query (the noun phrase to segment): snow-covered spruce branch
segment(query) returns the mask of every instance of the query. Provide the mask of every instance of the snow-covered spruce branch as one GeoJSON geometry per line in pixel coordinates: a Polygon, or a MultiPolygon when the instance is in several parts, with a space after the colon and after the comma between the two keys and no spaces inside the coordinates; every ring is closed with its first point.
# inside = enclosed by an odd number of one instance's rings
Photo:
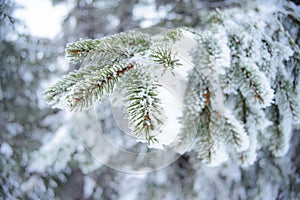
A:
{"type": "Polygon", "coordinates": [[[243,125],[241,121],[237,120],[235,116],[227,109],[221,110],[217,110],[212,104],[213,97],[208,85],[208,81],[200,74],[195,70],[189,75],[189,85],[191,89],[187,90],[184,102],[184,107],[183,116],[181,120],[182,126],[180,137],[178,139],[182,141],[191,140],[191,135],[196,131],[196,136],[193,149],[198,152],[198,158],[208,165],[216,165],[228,158],[227,151],[233,150],[239,152],[246,150],[249,145],[249,141],[243,125]]]}
{"type": "Polygon", "coordinates": [[[183,36],[183,32],[184,28],[179,28],[175,29],[172,29],[166,32],[164,35],[163,41],[166,42],[170,42],[174,43],[180,40],[183,36]]]}
{"type": "Polygon", "coordinates": [[[129,125],[138,139],[142,139],[145,138],[149,144],[152,142],[158,142],[153,133],[158,132],[163,124],[164,116],[163,109],[161,105],[161,101],[158,97],[158,89],[160,86],[157,81],[156,78],[147,71],[142,69],[145,66],[138,66],[128,74],[124,86],[124,97],[126,117],[127,117],[129,121],[129,125]]]}
{"type": "Polygon", "coordinates": [[[155,62],[162,65],[164,67],[164,71],[168,69],[172,70],[176,67],[180,66],[181,64],[180,65],[179,59],[177,59],[172,51],[171,46],[170,44],[163,42],[164,43],[159,43],[154,46],[151,50],[150,58],[152,58],[154,62],[155,62]]]}
{"type": "MultiPolygon", "coordinates": [[[[45,97],[48,103],[53,107],[66,108],[77,111],[83,110],[89,108],[96,101],[101,101],[104,95],[112,94],[118,82],[123,91],[126,106],[125,111],[133,132],[138,139],[146,138],[148,144],[157,141],[153,134],[163,123],[163,109],[160,105],[160,100],[157,96],[159,84],[154,81],[158,79],[155,74],[150,73],[151,70],[172,70],[176,66],[180,66],[179,61],[172,52],[170,47],[166,44],[160,47],[161,41],[156,39],[152,39],[149,35],[136,31],[130,31],[125,33],[109,36],[103,39],[97,40],[82,40],[67,45],[66,51],[72,62],[78,62],[85,61],[80,69],[70,73],[45,92],[45,97]]],[[[175,29],[167,32],[162,38],[165,40],[170,40],[175,41],[179,39],[179,30],[175,29]]]]}
{"type": "Polygon", "coordinates": [[[159,100],[158,89],[159,85],[156,81],[156,75],[149,73],[156,70],[163,71],[167,69],[173,71],[182,66],[179,60],[173,47],[177,44],[183,44],[182,38],[190,36],[195,44],[189,50],[192,62],[194,66],[189,72],[187,89],[184,98],[183,113],[180,122],[182,126],[176,141],[171,144],[177,146],[195,141],[192,148],[203,162],[210,165],[216,165],[230,157],[245,165],[251,164],[256,160],[257,152],[262,149],[268,149],[276,156],[282,156],[287,152],[291,135],[294,128],[300,128],[300,85],[299,22],[300,17],[295,6],[285,2],[283,6],[273,7],[271,12],[258,5],[251,10],[227,9],[201,13],[202,29],[174,29],[155,37],[151,37],[147,34],[135,31],[109,36],[100,40],[83,40],[68,45],[66,52],[73,62],[88,61],[85,65],[77,71],[71,73],[52,87],[46,93],[46,98],[49,104],[53,106],[62,105],[78,111],[91,106],[94,101],[101,100],[103,94],[112,93],[117,82],[123,89],[126,116],[135,135],[139,138],[145,137],[148,141],[155,141],[154,130],[159,130],[162,124],[163,110],[159,100]],[[286,21],[296,25],[293,29],[286,21]]]}
{"type": "Polygon", "coordinates": [[[180,133],[177,139],[177,143],[173,145],[177,145],[177,148],[180,148],[180,145],[185,146],[192,143],[194,139],[193,135],[197,134],[198,130],[199,120],[202,112],[207,102],[205,98],[206,89],[207,87],[203,78],[197,71],[196,69],[193,69],[189,75],[188,80],[188,86],[185,92],[185,96],[183,104],[183,111],[181,119],[180,118],[181,128],[180,133]]]}
{"type": "Polygon", "coordinates": [[[220,128],[222,127],[222,117],[216,111],[212,110],[211,103],[211,99],[210,92],[207,88],[204,94],[205,102],[205,106],[200,115],[199,122],[197,125],[197,135],[195,143],[195,149],[198,153],[198,158],[205,163],[211,165],[216,165],[228,158],[227,154],[222,142],[221,132],[220,128]]]}
{"type": "Polygon", "coordinates": [[[96,39],[80,40],[76,42],[68,44],[66,48],[66,56],[70,58],[72,62],[80,62],[89,57],[90,55],[91,62],[95,63],[99,62],[103,63],[104,62],[116,62],[128,58],[133,57],[134,53],[142,52],[149,48],[150,44],[150,35],[146,34],[136,31],[128,31],[130,32],[122,33],[118,34],[103,38],[104,39],[96,39]]]}
{"type": "Polygon", "coordinates": [[[81,110],[89,107],[96,101],[101,101],[103,95],[112,93],[116,83],[127,71],[131,70],[135,65],[131,63],[127,64],[121,64],[117,63],[112,65],[108,65],[100,69],[98,66],[91,65],[69,74],[62,80],[57,83],[46,91],[45,96],[48,103],[53,106],[66,107],[71,110],[81,110]]]}
{"type": "MultiPolygon", "coordinates": [[[[198,45],[192,52],[194,66],[201,75],[195,79],[195,75],[189,77],[192,82],[197,82],[203,86],[203,79],[210,92],[206,97],[203,92],[193,95],[201,88],[197,85],[192,92],[186,91],[186,106],[181,122],[183,126],[179,139],[183,141],[193,132],[197,132],[193,149],[198,152],[199,158],[208,164],[217,165],[222,159],[212,159],[218,155],[218,148],[224,146],[219,153],[228,152],[240,161],[242,165],[252,164],[256,158],[256,153],[265,143],[269,143],[269,149],[276,156],[282,156],[287,152],[293,127],[299,127],[300,122],[299,117],[299,41],[298,37],[283,25],[278,19],[279,12],[269,13],[269,18],[257,18],[246,20],[238,10],[233,9],[227,12],[218,11],[204,16],[204,31],[194,31],[198,45]],[[212,106],[199,109],[199,102],[209,102],[205,100],[209,95],[212,106]],[[219,128],[213,129],[213,120],[217,112],[219,128]],[[201,119],[206,121],[204,125],[195,128],[201,119]],[[210,140],[215,136],[214,143],[210,140]]],[[[227,156],[222,154],[223,160],[227,156]]],[[[249,15],[246,11],[245,16],[249,15]]]]}

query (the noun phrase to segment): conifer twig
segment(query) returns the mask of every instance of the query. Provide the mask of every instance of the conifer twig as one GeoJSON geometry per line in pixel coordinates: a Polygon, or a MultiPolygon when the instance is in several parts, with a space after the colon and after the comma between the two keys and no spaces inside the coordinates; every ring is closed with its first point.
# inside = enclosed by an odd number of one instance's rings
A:
{"type": "Polygon", "coordinates": [[[126,117],[128,118],[129,124],[137,138],[142,139],[144,136],[149,144],[157,141],[156,137],[153,134],[161,128],[163,124],[163,109],[161,105],[161,101],[158,97],[158,87],[161,87],[155,80],[148,72],[141,69],[142,66],[138,66],[128,74],[128,77],[126,77],[126,82],[124,86],[124,97],[126,117]]]}

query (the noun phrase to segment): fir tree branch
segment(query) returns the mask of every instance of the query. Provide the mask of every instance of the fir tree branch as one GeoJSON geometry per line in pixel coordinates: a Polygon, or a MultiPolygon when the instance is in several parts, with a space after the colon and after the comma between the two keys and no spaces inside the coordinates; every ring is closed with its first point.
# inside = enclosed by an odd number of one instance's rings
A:
{"type": "Polygon", "coordinates": [[[202,112],[205,107],[207,99],[205,98],[205,94],[207,86],[201,75],[194,68],[189,74],[187,88],[185,92],[183,107],[182,118],[181,116],[180,122],[182,125],[178,138],[178,142],[177,146],[183,144],[183,146],[192,142],[194,138],[193,137],[197,132],[198,126],[200,122],[200,117],[202,112]]]}
{"type": "Polygon", "coordinates": [[[249,146],[249,139],[245,130],[244,125],[242,122],[238,121],[234,115],[228,110],[227,109],[223,116],[224,118],[224,122],[222,130],[225,134],[226,133],[225,139],[227,143],[233,146],[237,152],[241,152],[247,150],[249,146]]]}
{"type": "Polygon", "coordinates": [[[166,42],[170,42],[174,43],[181,39],[183,37],[183,33],[182,28],[178,28],[176,29],[171,30],[167,31],[164,35],[164,39],[162,39],[166,42]]]}
{"type": "Polygon", "coordinates": [[[300,122],[300,106],[298,100],[298,95],[296,90],[293,90],[293,83],[289,80],[288,80],[284,77],[282,75],[278,74],[277,82],[276,95],[276,103],[278,107],[281,107],[281,110],[289,110],[291,113],[293,117],[293,122],[294,120],[295,124],[299,124],[300,122]]]}
{"type": "Polygon", "coordinates": [[[273,125],[268,130],[271,137],[270,138],[270,143],[269,150],[276,156],[283,156],[288,151],[289,147],[289,142],[291,135],[292,128],[291,125],[292,125],[291,118],[274,104],[271,105],[273,106],[268,107],[268,111],[270,114],[273,125]]]}
{"type": "MultiPolygon", "coordinates": [[[[280,19],[274,21],[269,18],[259,23],[258,18],[246,19],[250,14],[243,20],[238,17],[237,13],[217,11],[203,20],[203,27],[202,31],[189,30],[190,34],[194,36],[198,46],[191,51],[194,65],[193,73],[189,78],[189,84],[184,101],[184,111],[181,121],[182,127],[179,139],[185,140],[196,132],[196,141],[194,148],[201,160],[208,164],[213,163],[221,149],[226,153],[232,146],[244,162],[252,163],[255,159],[257,151],[263,143],[257,137],[259,133],[266,133],[259,136],[265,137],[269,135],[270,142],[269,147],[275,156],[282,156],[288,149],[289,141],[294,125],[300,125],[299,90],[299,40],[298,27],[289,30],[280,19]],[[268,127],[271,119],[273,126],[268,127]]],[[[123,82],[125,110],[131,128],[138,139],[145,139],[149,144],[156,141],[155,133],[163,126],[163,110],[158,94],[159,85],[148,69],[151,64],[162,66],[164,70],[172,70],[181,64],[172,50],[183,36],[182,29],[176,29],[152,38],[146,34],[134,31],[111,36],[98,40],[82,40],[68,45],[66,51],[72,62],[87,61],[87,65],[79,70],[71,73],[48,90],[45,95],[50,105],[54,106],[63,105],[75,110],[80,110],[89,106],[95,101],[112,92],[115,87],[116,83],[123,82]],[[123,64],[137,62],[143,64],[123,64]]],[[[288,16],[297,20],[293,22],[299,24],[298,15],[288,16]]],[[[269,16],[275,17],[279,14],[275,12],[269,16]]],[[[288,15],[289,11],[280,14],[288,15]]]]}
{"type": "Polygon", "coordinates": [[[231,86],[242,92],[244,98],[248,101],[250,105],[261,107],[266,107],[270,105],[273,99],[274,93],[273,89],[272,89],[269,81],[266,76],[263,72],[259,70],[259,68],[255,62],[256,58],[252,60],[251,56],[253,56],[249,51],[247,56],[245,58],[245,49],[251,49],[251,46],[245,46],[243,39],[238,37],[236,34],[230,35],[231,57],[231,63],[233,70],[227,71],[229,73],[234,73],[230,77],[234,79],[229,81],[237,86],[231,86]]]}
{"type": "Polygon", "coordinates": [[[88,57],[88,55],[92,55],[92,59],[97,57],[97,60],[101,60],[103,63],[103,60],[116,62],[124,58],[128,58],[132,57],[135,53],[144,51],[149,48],[150,44],[150,39],[149,35],[136,31],[129,31],[127,32],[118,34],[106,37],[102,39],[94,39],[82,40],[68,44],[66,48],[66,56],[70,58],[72,62],[76,63],[82,61],[88,57]]]}
{"type": "Polygon", "coordinates": [[[200,116],[197,133],[196,145],[193,149],[197,151],[199,159],[206,164],[213,166],[217,165],[224,161],[228,159],[228,154],[225,147],[222,128],[224,120],[219,112],[212,111],[210,107],[205,107],[203,111],[200,116]]]}
{"type": "Polygon", "coordinates": [[[46,101],[50,106],[55,107],[61,108],[65,106],[63,104],[62,102],[65,96],[70,92],[72,88],[77,82],[77,80],[82,78],[81,75],[82,74],[77,74],[76,71],[72,73],[71,73],[64,77],[63,78],[63,79],[59,81],[54,85],[45,91],[44,95],[46,101]]]}
{"type": "Polygon", "coordinates": [[[225,156],[223,162],[226,158],[226,154],[225,149],[220,150],[223,144],[223,139],[228,133],[224,134],[222,127],[224,123],[224,117],[218,112],[213,110],[212,105],[212,99],[213,97],[209,88],[209,84],[195,68],[189,75],[189,85],[188,83],[189,90],[187,90],[184,101],[184,108],[183,115],[181,120],[182,126],[179,139],[181,140],[181,143],[186,143],[187,141],[191,141],[195,138],[189,138],[196,132],[195,144],[193,148],[198,154],[198,158],[205,163],[210,165],[214,165],[218,162],[216,158],[220,155],[220,151],[225,156]]]}
{"type": "Polygon", "coordinates": [[[125,109],[126,115],[129,121],[129,125],[138,139],[146,138],[148,144],[155,142],[157,142],[157,140],[153,134],[161,128],[163,124],[163,109],[161,105],[161,101],[158,97],[158,88],[160,85],[156,82],[154,77],[151,76],[149,72],[141,69],[142,66],[138,66],[126,76],[126,82],[124,86],[125,91],[124,94],[125,109]]]}
{"type": "Polygon", "coordinates": [[[215,143],[216,141],[211,132],[211,114],[207,106],[201,114],[200,119],[200,120],[198,124],[197,133],[198,139],[199,137],[197,144],[198,158],[208,164],[211,163],[212,159],[215,149],[215,143]]]}
{"type": "MultiPolygon", "coordinates": [[[[197,146],[195,147],[198,154],[198,158],[205,163],[210,165],[214,165],[221,160],[215,159],[220,153],[220,151],[224,151],[224,149],[220,150],[220,146],[222,143],[223,138],[221,136],[220,132],[222,131],[223,119],[221,115],[217,111],[212,110],[211,103],[211,98],[209,88],[207,88],[204,94],[205,102],[205,106],[201,113],[199,118],[199,122],[197,125],[197,138],[198,138],[196,142],[197,146]]],[[[225,157],[221,159],[226,159],[227,154],[226,152],[222,152],[225,157]]]]}
{"type": "Polygon", "coordinates": [[[280,70],[277,75],[276,84],[277,86],[275,96],[275,102],[268,110],[271,116],[270,119],[273,123],[273,126],[268,129],[271,135],[271,143],[269,148],[275,156],[282,156],[288,152],[290,139],[292,134],[292,130],[293,124],[299,124],[299,105],[298,101],[297,96],[292,89],[292,83],[284,77],[280,70]]]}
{"type": "Polygon", "coordinates": [[[103,95],[108,94],[113,92],[114,87],[116,83],[123,74],[129,70],[132,69],[134,65],[132,64],[124,65],[126,64],[115,64],[113,65],[108,65],[103,68],[100,68],[97,66],[90,65],[66,76],[65,78],[57,83],[46,91],[46,99],[50,105],[54,106],[61,105],[68,108],[72,110],[81,110],[88,107],[92,105],[94,101],[100,101],[103,95]]]}
{"type": "Polygon", "coordinates": [[[150,58],[155,62],[162,65],[164,67],[164,71],[168,69],[169,69],[173,70],[174,68],[182,65],[179,61],[179,59],[176,59],[172,52],[171,46],[167,43],[159,43],[150,49],[151,53],[150,54],[150,58]]]}

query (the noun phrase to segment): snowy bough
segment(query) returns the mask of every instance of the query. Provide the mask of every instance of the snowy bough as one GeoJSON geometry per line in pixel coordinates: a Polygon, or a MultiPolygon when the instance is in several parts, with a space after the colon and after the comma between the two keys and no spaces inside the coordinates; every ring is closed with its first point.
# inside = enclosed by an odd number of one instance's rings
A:
{"type": "Polygon", "coordinates": [[[130,128],[138,140],[144,137],[148,144],[159,142],[155,135],[164,125],[166,118],[163,105],[159,93],[161,85],[158,80],[167,73],[172,73],[177,69],[185,67],[177,55],[182,51],[178,47],[188,36],[193,42],[190,49],[184,49],[190,56],[193,66],[188,73],[188,86],[185,92],[183,111],[182,116],[178,119],[181,126],[180,132],[171,145],[179,147],[184,144],[193,142],[191,150],[197,152],[198,157],[202,162],[212,166],[217,165],[225,161],[230,157],[245,166],[255,162],[257,152],[263,149],[268,149],[275,156],[283,156],[289,150],[289,143],[293,130],[299,128],[300,124],[300,58],[299,39],[300,15],[299,8],[292,4],[285,2],[277,6],[273,5],[267,8],[256,6],[246,11],[234,8],[223,11],[217,10],[203,13],[203,24],[200,30],[181,28],[166,31],[159,36],[154,37],[142,31],[130,31],[98,39],[81,40],[67,45],[66,53],[73,63],[83,62],[81,69],[70,73],[45,92],[45,97],[50,106],[79,111],[89,108],[97,101],[114,92],[116,88],[122,91],[125,115],[128,120],[130,128]]]}

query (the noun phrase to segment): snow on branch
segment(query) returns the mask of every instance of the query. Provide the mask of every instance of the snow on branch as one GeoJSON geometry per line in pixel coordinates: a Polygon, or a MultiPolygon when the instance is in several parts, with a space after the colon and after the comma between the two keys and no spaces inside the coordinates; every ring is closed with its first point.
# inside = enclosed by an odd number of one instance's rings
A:
{"type": "Polygon", "coordinates": [[[155,62],[162,65],[164,67],[164,71],[168,69],[172,70],[176,67],[182,66],[180,65],[182,64],[178,61],[180,60],[176,58],[172,51],[171,47],[172,46],[167,43],[159,43],[155,45],[151,50],[150,58],[152,58],[154,62],[155,62]]]}
{"type": "Polygon", "coordinates": [[[157,141],[154,134],[159,132],[159,129],[162,127],[164,118],[164,110],[161,105],[161,101],[158,97],[158,87],[160,87],[159,83],[155,79],[150,73],[141,69],[142,66],[137,66],[136,69],[132,70],[127,76],[124,86],[124,97],[126,117],[127,117],[129,121],[129,125],[137,138],[141,140],[146,139],[149,144],[157,141]]]}
{"type": "Polygon", "coordinates": [[[149,35],[136,31],[129,31],[127,32],[118,34],[103,38],[104,39],[94,39],[80,40],[76,42],[68,44],[66,48],[66,56],[70,58],[72,62],[81,62],[90,55],[92,55],[92,59],[97,57],[102,63],[103,60],[116,62],[116,59],[119,60],[123,58],[128,58],[133,57],[134,53],[141,52],[148,48],[150,44],[150,39],[149,35]]]}
{"type": "MultiPolygon", "coordinates": [[[[183,112],[180,119],[181,129],[174,146],[194,142],[191,149],[197,152],[198,157],[205,163],[209,165],[217,165],[224,161],[230,156],[242,162],[242,165],[252,164],[256,159],[257,151],[261,150],[267,144],[270,151],[277,156],[282,156],[288,151],[289,143],[293,129],[300,127],[300,79],[299,16],[294,9],[290,9],[290,4],[284,2],[284,6],[275,6],[269,11],[259,5],[248,10],[230,9],[212,11],[208,14],[204,12],[200,14],[202,22],[202,30],[187,28],[174,29],[159,33],[154,37],[138,31],[131,31],[110,36],[100,39],[82,40],[69,44],[66,49],[66,53],[72,62],[79,62],[86,61],[79,70],[72,72],[47,90],[45,94],[46,100],[51,106],[66,107],[72,110],[81,110],[90,107],[94,102],[102,99],[103,95],[112,93],[117,83],[123,91],[126,116],[133,132],[138,139],[146,138],[148,144],[156,141],[155,132],[160,130],[164,121],[164,113],[158,93],[159,85],[157,72],[168,70],[172,72],[182,67],[179,48],[187,35],[194,43],[181,51],[190,53],[188,61],[194,65],[188,73],[188,81],[183,102],[183,112]],[[298,25],[292,28],[286,21],[298,25]]],[[[160,73],[163,79],[166,73],[160,73]]]]}
{"type": "Polygon", "coordinates": [[[62,80],[57,83],[46,91],[45,96],[47,101],[50,105],[60,107],[64,106],[71,110],[81,110],[85,109],[89,107],[96,101],[101,101],[103,95],[112,93],[116,83],[122,75],[133,68],[135,64],[117,64],[112,65],[108,65],[102,68],[92,65],[88,66],[68,75],[62,80]]]}

